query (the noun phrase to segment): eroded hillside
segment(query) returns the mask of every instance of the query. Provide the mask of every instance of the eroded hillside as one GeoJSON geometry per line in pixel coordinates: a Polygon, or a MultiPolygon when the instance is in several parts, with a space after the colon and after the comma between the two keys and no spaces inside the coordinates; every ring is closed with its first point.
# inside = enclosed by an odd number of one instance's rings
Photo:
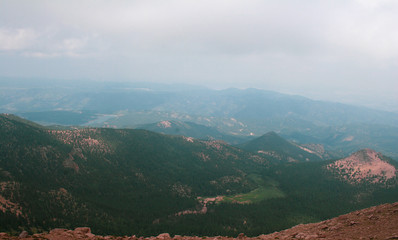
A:
{"type": "Polygon", "coordinates": [[[200,237],[196,236],[186,236],[176,235],[172,236],[166,232],[153,237],[139,237],[135,235],[131,236],[102,236],[93,234],[90,228],[86,227],[81,227],[74,230],[60,229],[54,229],[46,233],[39,233],[30,235],[25,231],[21,232],[18,237],[12,237],[5,233],[0,233],[0,238],[5,239],[52,239],[63,240],[70,239],[127,240],[153,240],[157,239],[161,240],[184,240],[182,239],[191,240],[213,239],[222,240],[245,239],[267,240],[276,239],[308,239],[306,240],[316,239],[398,239],[398,203],[381,205],[349,213],[335,218],[316,223],[306,224],[301,224],[289,229],[266,235],[260,235],[252,238],[246,237],[244,233],[239,234],[236,238],[219,236],[211,237],[204,236],[200,237]]]}

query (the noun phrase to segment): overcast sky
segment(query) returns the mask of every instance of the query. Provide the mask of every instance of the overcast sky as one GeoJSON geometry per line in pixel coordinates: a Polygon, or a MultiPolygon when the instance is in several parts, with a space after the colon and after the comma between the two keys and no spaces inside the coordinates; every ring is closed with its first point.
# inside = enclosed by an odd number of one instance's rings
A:
{"type": "Polygon", "coordinates": [[[394,0],[241,0],[160,0],[156,1],[148,0],[75,0],[0,0],[0,76],[64,79],[85,79],[107,81],[142,81],[197,84],[220,89],[231,87],[245,88],[252,87],[303,95],[310,98],[360,103],[398,110],[398,1],[394,0]]]}

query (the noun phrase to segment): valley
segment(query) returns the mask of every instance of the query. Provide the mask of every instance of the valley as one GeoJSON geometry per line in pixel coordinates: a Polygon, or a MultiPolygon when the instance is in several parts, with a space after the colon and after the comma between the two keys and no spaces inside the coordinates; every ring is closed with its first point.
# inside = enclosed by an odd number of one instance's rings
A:
{"type": "Polygon", "coordinates": [[[160,240],[328,239],[398,239],[398,0],[302,1],[293,0],[245,1],[127,1],[54,1],[44,0],[28,1],[0,0],[0,239],[52,240],[75,239],[160,240]]]}
{"type": "Polygon", "coordinates": [[[83,81],[71,86],[65,82],[38,84],[32,87],[22,80],[9,82],[5,81],[6,87],[0,87],[1,98],[0,112],[11,113],[46,126],[67,126],[145,129],[166,134],[181,135],[206,140],[222,140],[233,145],[238,145],[273,131],[287,140],[301,144],[321,144],[329,159],[343,158],[360,149],[370,148],[398,160],[397,144],[398,140],[398,113],[384,111],[332,102],[316,101],[304,97],[257,89],[234,89],[216,90],[186,85],[168,85],[145,83],[103,83],[94,85],[83,81]],[[166,128],[158,124],[165,121],[171,122],[170,127],[166,128]]]}
{"type": "Polygon", "coordinates": [[[42,126],[13,115],[1,114],[0,119],[0,157],[1,206],[0,217],[2,230],[16,235],[21,228],[33,233],[61,227],[66,228],[89,226],[97,234],[150,236],[166,232],[183,235],[236,236],[242,231],[250,237],[285,229],[298,224],[320,221],[348,212],[378,204],[397,201],[398,191],[397,176],[398,162],[367,148],[341,160],[326,160],[285,140],[273,132],[249,141],[243,146],[256,146],[247,150],[216,140],[204,140],[178,135],[169,135],[138,129],[86,128],[70,128],[62,129],[42,126]],[[366,172],[372,168],[372,174],[360,181],[356,180],[361,174],[344,170],[340,166],[354,167],[358,166],[366,172]],[[338,171],[330,166],[339,166],[338,171]],[[273,155],[262,153],[273,151],[273,155]]]}
{"type": "Polygon", "coordinates": [[[275,180],[269,179],[263,180],[261,176],[253,174],[248,176],[250,178],[258,184],[258,188],[255,189],[247,193],[234,195],[235,196],[223,196],[222,201],[229,203],[249,204],[263,201],[269,199],[278,198],[282,198],[286,196],[278,187],[278,182],[274,181],[275,180]]]}

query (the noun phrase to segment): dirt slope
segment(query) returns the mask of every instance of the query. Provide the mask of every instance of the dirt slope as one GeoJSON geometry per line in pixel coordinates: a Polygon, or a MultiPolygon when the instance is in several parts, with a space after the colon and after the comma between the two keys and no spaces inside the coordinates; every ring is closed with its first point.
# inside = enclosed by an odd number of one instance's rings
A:
{"type": "Polygon", "coordinates": [[[253,238],[249,238],[241,234],[235,238],[221,237],[222,236],[212,237],[200,237],[176,236],[172,237],[166,233],[153,237],[146,238],[133,236],[116,237],[114,236],[98,236],[91,233],[90,228],[77,228],[74,230],[58,229],[54,229],[47,233],[29,235],[25,232],[22,232],[19,237],[13,237],[9,236],[5,233],[0,233],[0,239],[50,239],[54,240],[77,239],[139,239],[143,240],[162,239],[176,239],[174,240],[185,239],[199,240],[204,239],[226,239],[283,239],[398,239],[398,202],[391,204],[385,204],[357,211],[328,220],[317,223],[298,225],[290,229],[266,235],[262,235],[253,238]]]}

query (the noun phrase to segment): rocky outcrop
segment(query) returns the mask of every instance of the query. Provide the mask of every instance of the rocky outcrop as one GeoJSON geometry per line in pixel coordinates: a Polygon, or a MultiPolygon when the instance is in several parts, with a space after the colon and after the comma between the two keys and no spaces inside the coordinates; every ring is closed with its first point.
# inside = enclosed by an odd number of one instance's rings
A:
{"type": "Polygon", "coordinates": [[[317,223],[299,225],[283,231],[267,235],[262,235],[258,237],[265,240],[268,239],[398,239],[398,203],[386,204],[357,211],[328,220],[317,223]]]}
{"type": "Polygon", "coordinates": [[[54,229],[47,233],[29,235],[24,230],[18,237],[14,236],[10,236],[5,233],[0,233],[0,239],[51,239],[55,240],[78,239],[119,240],[153,240],[158,239],[166,240],[170,239],[179,240],[185,239],[194,240],[213,239],[211,240],[245,239],[260,239],[264,240],[273,239],[387,239],[398,239],[398,203],[381,205],[339,216],[335,218],[317,223],[298,225],[290,229],[266,235],[261,235],[256,237],[250,238],[241,233],[236,238],[219,236],[213,237],[200,237],[182,236],[176,235],[172,237],[167,232],[154,237],[149,237],[125,236],[121,237],[111,236],[102,236],[94,235],[89,227],[81,227],[74,230],[60,229],[54,229]]]}

